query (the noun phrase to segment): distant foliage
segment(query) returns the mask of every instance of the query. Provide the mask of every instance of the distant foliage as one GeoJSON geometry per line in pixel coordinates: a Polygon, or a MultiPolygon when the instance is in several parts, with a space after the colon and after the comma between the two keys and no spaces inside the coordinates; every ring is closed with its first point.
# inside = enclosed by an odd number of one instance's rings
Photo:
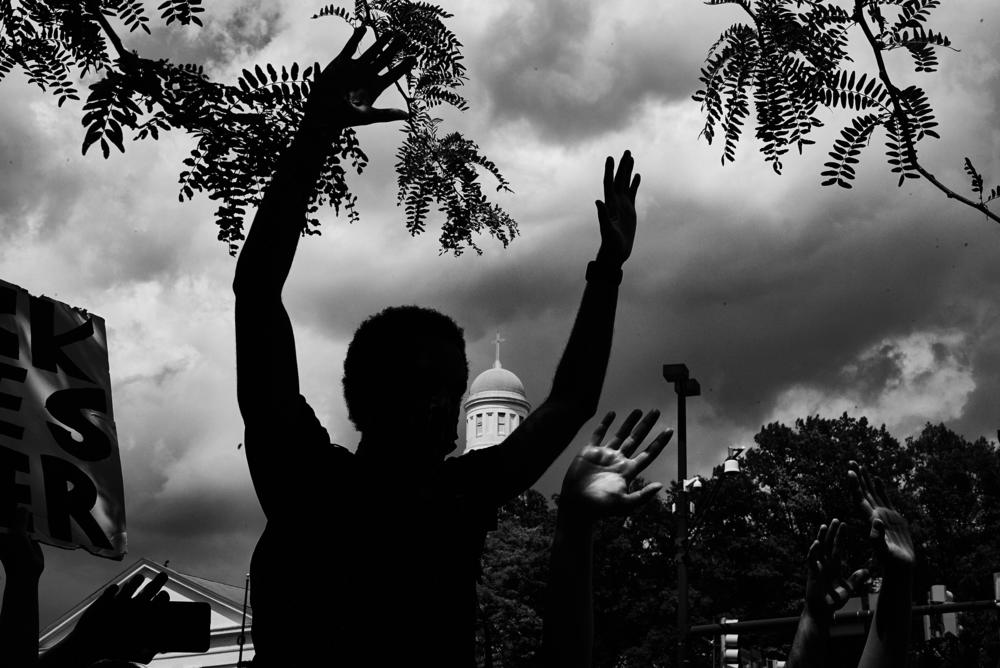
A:
{"type": "MultiPolygon", "coordinates": [[[[74,80],[96,76],[83,107],[84,153],[96,144],[107,159],[113,146],[123,153],[126,130],[136,139],[157,139],[162,132],[178,129],[193,135],[197,142],[179,175],[181,201],[201,191],[220,203],[215,215],[219,237],[234,255],[244,235],[245,213],[259,202],[275,170],[277,157],[301,122],[306,98],[322,68],[318,65],[260,63],[245,69],[233,85],[210,80],[201,66],[146,59],[125,49],[110,22],[149,33],[149,12],[142,0],[0,0],[0,79],[19,67],[33,84],[56,95],[60,106],[67,100],[81,100],[74,80]]],[[[459,40],[443,22],[452,16],[432,3],[403,0],[357,0],[351,9],[336,5],[324,6],[313,18],[330,16],[405,36],[407,43],[399,57],[412,54],[418,60],[402,91],[412,111],[396,161],[400,205],[404,208],[406,228],[414,235],[425,231],[432,206],[445,215],[440,238],[442,252],[460,253],[467,247],[481,253],[472,236],[486,231],[506,245],[517,233],[517,223],[498,206],[487,201],[480,177],[487,173],[497,180],[497,191],[510,191],[508,182],[474,142],[455,132],[439,134],[440,120],[431,115],[443,103],[464,111],[469,106],[459,91],[466,77],[459,40]]],[[[333,140],[321,176],[309,203],[305,233],[318,233],[317,210],[327,204],[344,211],[351,222],[358,220],[357,200],[345,180],[349,169],[361,174],[369,161],[352,129],[333,140]]],[[[165,24],[201,25],[202,0],[165,0],[154,9],[165,24]]]]}
{"type": "MultiPolygon", "coordinates": [[[[918,74],[937,71],[939,49],[952,47],[948,37],[926,26],[931,11],[940,5],[940,0],[854,0],[853,4],[828,0],[707,0],[707,5],[738,4],[751,20],[730,26],[710,48],[699,78],[702,87],[692,97],[701,104],[706,119],[701,134],[710,144],[721,135],[723,164],[735,161],[736,147],[749,121],[752,103],[756,118],[755,131],[764,160],[780,175],[784,157],[792,146],[801,154],[812,130],[824,125],[816,115],[820,106],[861,112],[843,127],[829,154],[821,185],[851,188],[860,158],[878,130],[882,136],[888,165],[901,186],[907,179],[924,177],[954,198],[955,194],[931,175],[920,162],[918,148],[926,138],[939,138],[934,112],[923,89],[918,86],[896,87],[888,76],[883,57],[889,52],[903,48],[909,55],[918,74]],[[875,68],[868,72],[855,69],[846,49],[851,29],[862,32],[874,55],[875,68]]],[[[978,189],[971,163],[966,158],[966,170],[973,179],[972,192],[980,196],[978,201],[955,197],[1000,222],[985,206],[1000,194],[1000,187],[985,192],[980,175],[978,189]]]]}

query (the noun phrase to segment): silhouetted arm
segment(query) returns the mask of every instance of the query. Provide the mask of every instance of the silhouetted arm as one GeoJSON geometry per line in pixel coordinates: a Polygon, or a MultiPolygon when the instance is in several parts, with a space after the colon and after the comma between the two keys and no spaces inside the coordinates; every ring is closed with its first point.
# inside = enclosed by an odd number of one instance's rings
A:
{"type": "Polygon", "coordinates": [[[636,230],[635,198],[640,182],[639,174],[632,176],[633,160],[629,151],[625,151],[616,174],[613,158],[607,157],[604,178],[604,201],[596,201],[601,235],[601,244],[596,259],[590,266],[584,292],[568,342],[557,368],[550,393],[543,403],[503,442],[494,448],[498,462],[496,467],[501,500],[523,491],[536,481],[570,443],[578,431],[596,413],[610,353],[621,269],[631,252],[636,230]]]}
{"type": "Polygon", "coordinates": [[[786,668],[820,668],[827,663],[830,628],[835,614],[860,587],[868,576],[867,570],[859,569],[845,579],[841,575],[840,552],[843,526],[838,519],[833,519],[828,527],[824,524],[820,528],[807,556],[807,580],[804,607],[788,659],[786,668]]]}
{"type": "MultiPolygon", "coordinates": [[[[413,66],[413,60],[407,57],[381,77],[378,73],[393,61],[402,43],[385,35],[357,59],[351,59],[366,31],[363,27],[356,30],[339,55],[323,70],[308,100],[302,125],[280,158],[277,169],[259,207],[238,260],[233,286],[235,297],[238,402],[248,432],[282,436],[299,408],[299,387],[293,330],[281,296],[305,222],[308,202],[334,138],[347,127],[406,118],[407,112],[391,109],[377,109],[370,106],[384,90],[413,66]]],[[[286,458],[268,437],[262,438],[261,448],[248,436],[246,453],[258,495],[266,495],[267,479],[273,479],[283,467],[279,463],[286,458]]]]}
{"type": "Polygon", "coordinates": [[[663,449],[672,435],[671,431],[662,432],[640,454],[634,454],[660,414],[654,410],[640,422],[641,411],[633,411],[607,445],[600,445],[614,418],[614,413],[609,413],[594,432],[589,442],[572,462],[564,478],[560,495],[556,531],[552,547],[548,599],[543,632],[543,654],[547,668],[589,668],[592,662],[593,629],[592,574],[594,524],[602,517],[628,514],[653,497],[663,486],[659,483],[650,483],[640,490],[629,493],[629,484],[663,449]]]}
{"type": "Polygon", "coordinates": [[[867,471],[854,462],[850,462],[849,476],[852,482],[854,492],[864,515],[871,523],[870,537],[877,557],[883,569],[883,577],[876,611],[858,668],[901,668],[905,666],[911,624],[912,604],[912,587],[915,558],[915,551],[906,520],[892,507],[882,481],[871,477],[867,471]]]}
{"type": "Polygon", "coordinates": [[[0,610],[0,664],[25,667],[37,665],[39,624],[38,617],[38,587],[40,576],[44,568],[44,558],[39,545],[27,534],[27,513],[19,507],[9,532],[0,536],[0,560],[3,564],[5,575],[3,601],[0,610]]]}

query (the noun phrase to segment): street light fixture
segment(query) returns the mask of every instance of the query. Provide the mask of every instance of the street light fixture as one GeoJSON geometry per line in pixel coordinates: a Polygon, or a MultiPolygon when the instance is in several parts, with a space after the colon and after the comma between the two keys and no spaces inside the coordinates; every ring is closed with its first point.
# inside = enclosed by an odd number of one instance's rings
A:
{"type": "Polygon", "coordinates": [[[740,472],[740,466],[738,458],[746,449],[741,447],[728,447],[728,455],[724,463],[724,473],[729,474],[735,474],[740,472]]]}

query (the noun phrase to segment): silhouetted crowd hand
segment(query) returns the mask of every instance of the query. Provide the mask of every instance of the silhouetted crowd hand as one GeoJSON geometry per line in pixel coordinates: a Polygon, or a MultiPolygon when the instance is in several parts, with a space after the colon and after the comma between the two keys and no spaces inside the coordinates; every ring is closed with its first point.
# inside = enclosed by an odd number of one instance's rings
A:
{"type": "Polygon", "coordinates": [[[154,625],[152,606],[161,605],[169,600],[168,594],[160,590],[168,579],[166,573],[160,573],[143,587],[143,576],[135,575],[122,586],[110,585],[82,614],[76,626],[65,641],[71,645],[76,653],[95,660],[133,661],[147,664],[156,654],[155,648],[149,646],[150,631],[154,625]]]}
{"type": "Polygon", "coordinates": [[[805,608],[808,613],[816,618],[832,621],[834,613],[845,605],[848,599],[857,594],[869,576],[868,569],[858,569],[845,578],[840,555],[844,526],[836,517],[829,525],[821,525],[807,556],[808,571],[805,599],[805,608]]]}
{"type": "Polygon", "coordinates": [[[616,416],[610,411],[594,431],[589,441],[571,463],[563,480],[559,501],[556,531],[552,549],[547,613],[545,618],[542,658],[546,666],[562,668],[585,668],[591,665],[593,640],[592,561],[592,540],[594,524],[601,518],[631,513],[654,497],[663,486],[658,482],[649,483],[637,490],[629,491],[633,481],[662,451],[672,436],[672,430],[661,431],[641,453],[640,447],[660,416],[655,409],[643,417],[642,411],[633,410],[610,440],[603,441],[616,416]]]}
{"type": "Polygon", "coordinates": [[[807,579],[804,608],[787,662],[787,668],[799,668],[824,665],[827,654],[829,633],[836,611],[842,608],[850,597],[858,593],[869,576],[867,569],[858,569],[845,578],[843,574],[844,569],[841,559],[841,553],[844,525],[836,518],[828,524],[821,525],[807,555],[807,579]]]}
{"type": "Polygon", "coordinates": [[[893,508],[883,480],[873,476],[856,462],[850,461],[848,473],[854,496],[864,518],[870,525],[870,537],[875,555],[883,572],[882,584],[879,594],[879,602],[858,668],[900,668],[905,665],[911,624],[913,571],[915,562],[915,552],[907,521],[893,508]]]}
{"type": "Polygon", "coordinates": [[[373,107],[374,102],[385,90],[410,71],[417,61],[411,56],[405,57],[393,66],[393,62],[405,44],[405,38],[387,32],[382,35],[355,60],[353,56],[367,31],[365,25],[356,29],[338,56],[331,61],[321,72],[307,102],[306,117],[309,123],[326,124],[333,129],[406,119],[410,115],[407,110],[373,107]],[[379,73],[388,67],[385,74],[379,73]]]}
{"type": "MultiPolygon", "coordinates": [[[[875,556],[883,572],[882,586],[879,593],[879,602],[859,664],[860,668],[893,668],[905,665],[910,623],[912,572],[916,556],[906,520],[892,507],[884,483],[852,460],[847,471],[855,500],[863,518],[869,526],[869,535],[875,556]]],[[[840,555],[844,525],[836,518],[830,524],[821,526],[807,556],[807,582],[804,608],[788,659],[787,668],[819,667],[826,665],[829,636],[835,612],[845,605],[848,599],[860,590],[870,573],[865,569],[858,569],[845,578],[840,555]]]]}
{"type": "Polygon", "coordinates": [[[660,416],[658,410],[652,410],[643,418],[641,410],[633,410],[607,444],[602,442],[615,417],[615,412],[609,412],[595,430],[589,441],[573,460],[564,476],[559,501],[559,513],[576,521],[591,522],[606,516],[627,514],[654,497],[663,486],[658,482],[649,483],[639,490],[629,492],[629,485],[661,452],[673,434],[672,430],[663,431],[641,452],[636,452],[660,416]]]}

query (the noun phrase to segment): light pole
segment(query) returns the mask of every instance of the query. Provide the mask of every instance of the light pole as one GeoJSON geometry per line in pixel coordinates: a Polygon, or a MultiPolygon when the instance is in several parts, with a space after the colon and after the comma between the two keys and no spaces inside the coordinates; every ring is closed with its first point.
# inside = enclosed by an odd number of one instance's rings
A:
{"type": "Polygon", "coordinates": [[[677,521],[675,542],[676,546],[675,560],[677,565],[677,629],[678,635],[677,648],[677,664],[679,668],[686,668],[687,642],[689,629],[688,614],[687,532],[688,508],[687,492],[685,488],[686,470],[686,398],[700,396],[700,386],[697,380],[690,378],[689,369],[683,364],[664,364],[663,375],[666,381],[672,383],[678,398],[677,421],[678,490],[676,499],[677,521]]]}

